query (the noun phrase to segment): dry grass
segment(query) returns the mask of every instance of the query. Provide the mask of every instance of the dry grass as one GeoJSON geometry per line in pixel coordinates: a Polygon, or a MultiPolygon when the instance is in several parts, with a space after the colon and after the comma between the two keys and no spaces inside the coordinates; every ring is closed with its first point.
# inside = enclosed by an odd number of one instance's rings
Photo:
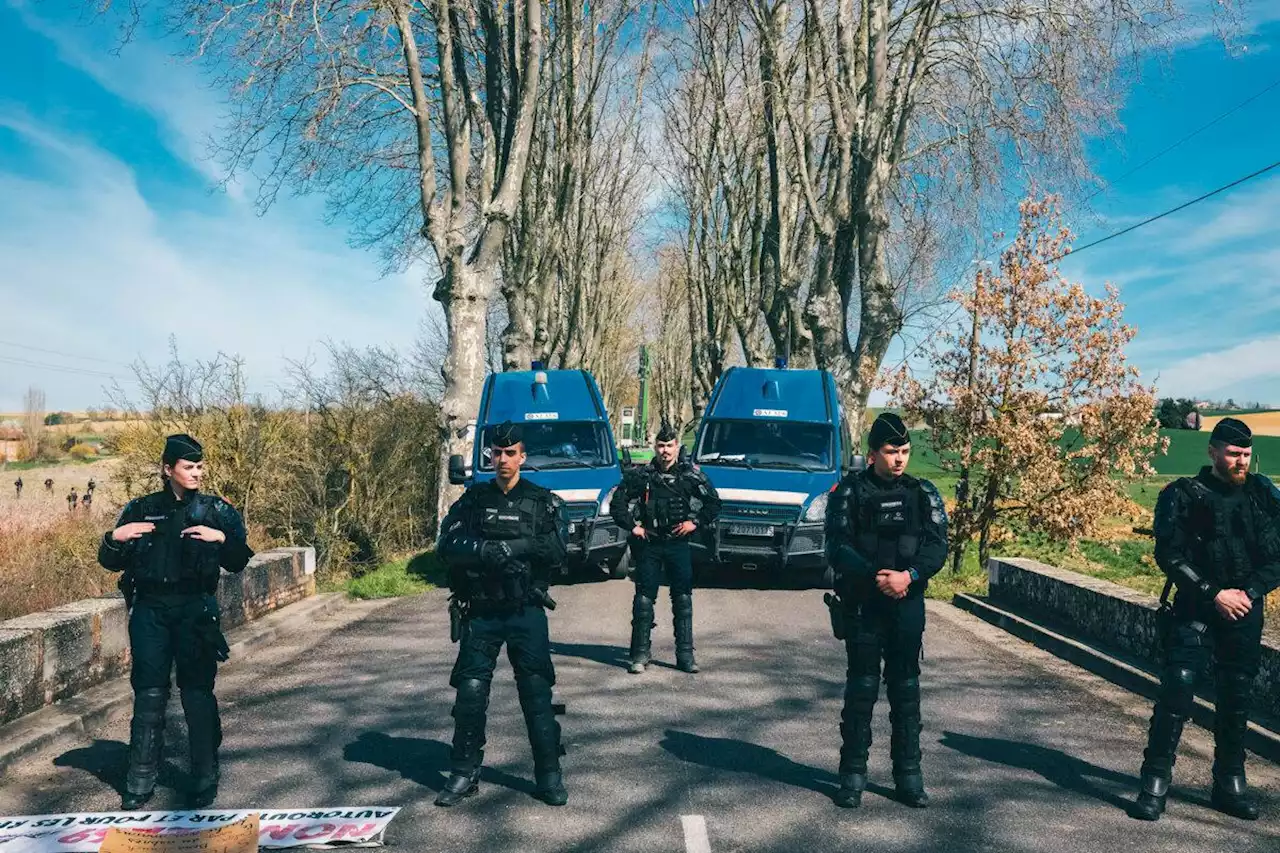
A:
{"type": "Polygon", "coordinates": [[[103,531],[112,525],[117,507],[96,499],[91,511],[77,509],[73,514],[53,500],[14,500],[11,493],[0,505],[0,620],[46,609],[80,599],[98,596],[114,590],[114,578],[96,563],[97,545],[103,531]]]}
{"type": "MultiPolygon", "coordinates": [[[[1233,415],[1233,417],[1246,423],[1255,435],[1280,436],[1280,411],[1269,411],[1256,413],[1233,415]]],[[[1201,431],[1206,433],[1211,432],[1213,428],[1224,416],[1216,416],[1202,418],[1201,431]]]]}

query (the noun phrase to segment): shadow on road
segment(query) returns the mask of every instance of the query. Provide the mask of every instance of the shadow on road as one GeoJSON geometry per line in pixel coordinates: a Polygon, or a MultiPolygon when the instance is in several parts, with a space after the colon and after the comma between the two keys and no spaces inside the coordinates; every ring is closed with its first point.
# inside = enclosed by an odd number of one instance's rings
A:
{"type": "MultiPolygon", "coordinates": [[[[798,763],[772,749],[738,739],[706,737],[686,732],[667,729],[660,746],[680,760],[719,770],[751,774],[832,797],[837,790],[838,780],[834,773],[798,763]]],[[[891,798],[894,792],[882,786],[871,784],[867,790],[891,798]]]]}
{"type": "MultiPolygon", "coordinates": [[[[1063,789],[1099,800],[1126,812],[1133,799],[1102,788],[1094,780],[1111,783],[1136,794],[1139,781],[1137,777],[1104,768],[1069,755],[1059,750],[1024,742],[997,738],[979,737],[945,731],[940,741],[942,745],[975,758],[1037,773],[1051,783],[1063,789]]],[[[1193,802],[1175,792],[1171,792],[1171,797],[1193,802]]]]}
{"type": "MultiPolygon", "coordinates": [[[[85,771],[116,792],[123,794],[128,766],[128,745],[119,741],[97,739],[89,746],[68,750],[53,760],[54,766],[85,771]]],[[[161,760],[157,781],[157,788],[168,788],[179,790],[178,783],[184,775],[174,764],[166,760],[161,760]]],[[[166,748],[171,745],[167,739],[166,748]]],[[[175,736],[170,732],[170,738],[175,736]]]]}
{"type": "Polygon", "coordinates": [[[557,642],[551,641],[550,646],[551,654],[583,659],[622,669],[627,669],[629,649],[611,645],[557,642]]]}
{"type": "MultiPolygon", "coordinates": [[[[447,779],[450,766],[450,746],[443,742],[418,738],[393,737],[380,732],[364,732],[356,740],[344,747],[343,756],[346,761],[369,764],[398,773],[402,778],[437,792],[442,789],[447,779]]],[[[481,772],[481,781],[532,795],[535,789],[532,781],[519,778],[485,765],[481,772]]]]}

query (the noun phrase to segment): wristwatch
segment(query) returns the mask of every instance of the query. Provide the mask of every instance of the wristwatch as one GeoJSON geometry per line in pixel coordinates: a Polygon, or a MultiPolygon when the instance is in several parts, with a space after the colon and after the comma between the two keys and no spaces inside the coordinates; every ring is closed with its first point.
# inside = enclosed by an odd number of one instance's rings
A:
{"type": "Polygon", "coordinates": [[[920,578],[918,570],[913,567],[907,570],[912,582],[917,582],[920,578]]]}

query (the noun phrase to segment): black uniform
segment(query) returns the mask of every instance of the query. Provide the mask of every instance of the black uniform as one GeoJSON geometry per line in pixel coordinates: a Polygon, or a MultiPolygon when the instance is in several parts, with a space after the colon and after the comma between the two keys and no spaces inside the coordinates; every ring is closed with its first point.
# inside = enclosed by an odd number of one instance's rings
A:
{"type": "Polygon", "coordinates": [[[217,750],[221,742],[221,724],[213,691],[218,660],[226,660],[227,647],[219,627],[219,607],[215,597],[221,567],[233,572],[243,571],[253,554],[247,543],[245,527],[239,512],[220,497],[192,492],[180,500],[168,489],[128,502],[115,527],[135,522],[153,522],[155,531],[128,542],[115,542],[110,531],[103,537],[97,557],[101,565],[110,570],[124,572],[120,585],[131,608],[129,626],[132,660],[131,683],[135,694],[125,803],[142,804],[154,789],[163,742],[163,731],[170,688],[170,672],[176,661],[177,681],[189,733],[190,757],[196,800],[212,800],[219,777],[217,750]],[[211,543],[180,535],[183,529],[202,525],[224,532],[224,543],[211,543]]]}
{"type": "Polygon", "coordinates": [[[692,617],[692,562],[690,536],[710,536],[721,505],[718,493],[702,472],[686,461],[676,461],[669,470],[662,471],[656,458],[647,465],[625,473],[619,493],[611,503],[611,516],[627,532],[641,525],[647,534],[644,539],[632,536],[630,541],[634,562],[633,579],[635,583],[630,652],[631,672],[642,672],[650,659],[651,631],[654,626],[654,607],[660,583],[664,576],[669,586],[672,603],[677,664],[682,670],[695,672],[692,617]],[[671,529],[685,521],[693,521],[698,527],[692,535],[675,536],[671,529]]]}
{"type": "Polygon", "coordinates": [[[568,518],[563,502],[550,491],[521,477],[506,494],[495,481],[473,486],[454,504],[442,524],[436,552],[447,564],[455,605],[462,609],[461,644],[450,682],[457,692],[453,715],[456,721],[451,758],[453,775],[437,803],[447,806],[474,792],[484,754],[486,714],[492,678],[501,646],[506,643],[532,748],[539,795],[560,786],[560,728],[551,704],[555,673],[550,655],[546,606],[555,607],[547,594],[550,577],[565,561],[568,518]]]}
{"type": "Polygon", "coordinates": [[[1254,681],[1259,668],[1264,596],[1280,584],[1280,493],[1268,479],[1250,473],[1241,487],[1225,482],[1207,466],[1195,477],[1176,480],[1161,491],[1154,514],[1155,560],[1177,589],[1171,612],[1165,613],[1165,666],[1158,700],[1154,708],[1142,768],[1142,791],[1133,816],[1156,820],[1162,811],[1183,726],[1192,711],[1195,681],[1212,658],[1216,680],[1214,801],[1227,812],[1243,817],[1256,817],[1256,806],[1246,799],[1244,740],[1254,681]],[[1234,622],[1218,613],[1213,600],[1224,589],[1243,589],[1254,604],[1248,614],[1234,622]]]}
{"type": "Polygon", "coordinates": [[[22,478],[19,478],[14,481],[16,492],[16,496],[20,498],[23,488],[24,484],[22,478]]]}
{"type": "Polygon", "coordinates": [[[931,482],[907,475],[885,482],[869,469],[844,476],[829,499],[826,518],[827,555],[835,574],[835,590],[839,600],[835,619],[847,646],[848,668],[841,731],[843,741],[839,769],[843,794],[850,791],[842,805],[856,805],[865,786],[873,709],[879,693],[882,660],[892,727],[891,753],[896,786],[908,801],[920,806],[924,802],[921,766],[920,660],[925,619],[924,595],[929,579],[943,567],[947,551],[947,519],[942,499],[931,482]],[[877,589],[876,575],[882,568],[912,572],[913,580],[904,598],[894,600],[877,589]]]}

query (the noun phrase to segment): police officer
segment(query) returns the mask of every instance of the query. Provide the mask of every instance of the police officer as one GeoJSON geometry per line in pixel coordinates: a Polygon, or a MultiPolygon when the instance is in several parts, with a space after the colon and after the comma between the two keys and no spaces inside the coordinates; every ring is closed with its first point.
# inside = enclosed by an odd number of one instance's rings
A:
{"type": "Polygon", "coordinates": [[[1171,610],[1161,609],[1164,620],[1165,664],[1159,696],[1154,707],[1141,772],[1141,790],[1129,813],[1137,819],[1157,821],[1164,809],[1183,725],[1192,711],[1195,680],[1212,658],[1216,680],[1215,749],[1211,803],[1226,814],[1253,821],[1259,809],[1246,788],[1244,741],[1254,680],[1259,668],[1264,596],[1280,584],[1280,491],[1266,478],[1249,473],[1252,439],[1248,426],[1235,418],[1223,418],[1212,430],[1208,451],[1211,462],[1193,478],[1180,478],[1162,489],[1154,514],[1155,560],[1169,580],[1161,599],[1166,601],[1171,583],[1177,590],[1171,610]]]}
{"type": "Polygon", "coordinates": [[[104,535],[97,556],[102,567],[122,572],[121,587],[130,608],[129,630],[132,658],[131,685],[135,690],[128,771],[122,809],[138,809],[152,797],[158,772],[170,685],[170,672],[176,660],[177,682],[188,729],[193,788],[190,800],[191,808],[204,808],[215,800],[219,778],[218,749],[222,738],[218,707],[213,691],[218,660],[226,660],[228,650],[218,622],[219,609],[215,596],[221,567],[234,572],[242,571],[252,556],[241,515],[223,499],[199,491],[204,474],[202,446],[188,434],[169,435],[162,456],[163,490],[130,501],[124,508],[114,529],[104,535]]]}
{"type": "Polygon", "coordinates": [[[550,491],[521,477],[520,468],[525,458],[521,427],[506,422],[495,429],[490,442],[496,479],[470,487],[453,505],[443,522],[436,552],[447,565],[453,598],[452,613],[461,622],[456,637],[461,643],[450,683],[456,690],[451,776],[435,801],[437,806],[451,806],[477,792],[485,739],[486,713],[497,656],[506,642],[534,758],[536,797],[557,807],[568,802],[562,780],[560,728],[552,710],[552,691],[556,676],[550,654],[546,609],[556,606],[547,593],[550,575],[565,562],[568,518],[562,501],[550,491]]]}
{"type": "Polygon", "coordinates": [[[79,500],[76,489],[73,486],[66,498],[70,512],[75,510],[79,500]]]}
{"type": "Polygon", "coordinates": [[[827,555],[834,572],[836,596],[829,598],[836,636],[846,642],[848,665],[841,729],[842,740],[836,805],[848,808],[859,806],[866,785],[873,710],[879,691],[881,660],[890,710],[893,774],[898,798],[909,806],[921,808],[928,804],[921,769],[920,661],[925,620],[924,592],[930,579],[944,565],[947,549],[947,520],[942,498],[931,482],[905,474],[911,450],[908,430],[899,416],[884,412],[875,420],[869,434],[868,468],[845,475],[829,499],[826,518],[827,555]]]}
{"type": "Polygon", "coordinates": [[[14,481],[14,485],[16,490],[16,498],[20,499],[24,484],[22,478],[20,477],[14,481]]]}
{"type": "Polygon", "coordinates": [[[665,574],[672,601],[677,667],[690,674],[700,671],[694,657],[692,609],[693,580],[690,538],[697,530],[710,531],[721,506],[719,495],[704,475],[681,456],[677,431],[665,420],[655,438],[655,456],[648,465],[625,473],[619,494],[611,503],[611,516],[622,529],[631,531],[630,541],[635,562],[629,673],[642,674],[650,660],[651,631],[654,626],[654,607],[660,581],[665,574]]]}

